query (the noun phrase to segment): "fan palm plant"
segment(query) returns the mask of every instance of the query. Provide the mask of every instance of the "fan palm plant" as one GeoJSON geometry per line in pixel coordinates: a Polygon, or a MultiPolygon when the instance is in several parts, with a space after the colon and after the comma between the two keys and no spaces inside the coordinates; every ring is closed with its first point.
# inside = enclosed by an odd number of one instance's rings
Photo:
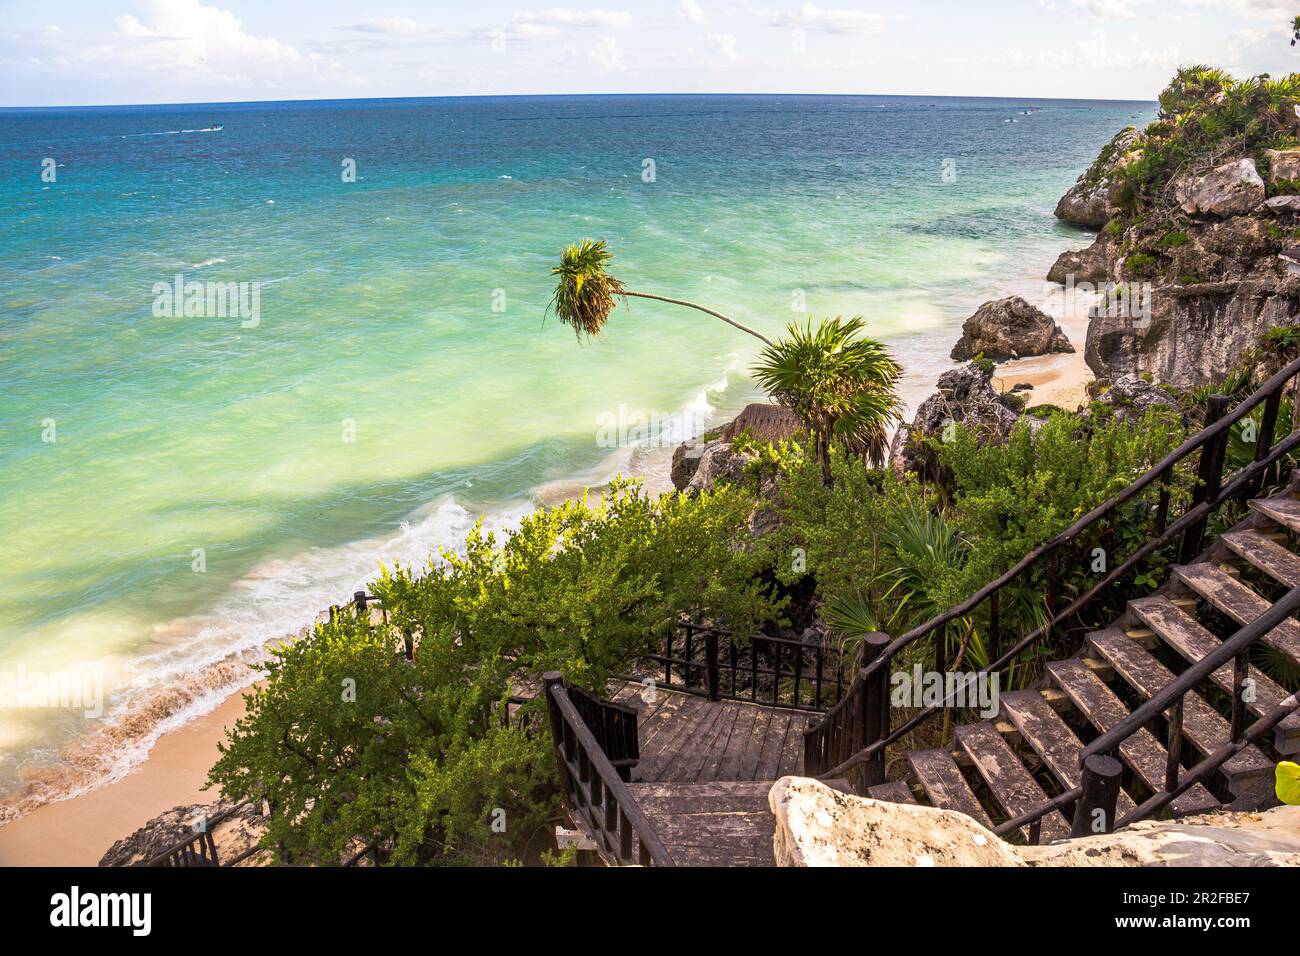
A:
{"type": "Polygon", "coordinates": [[[813,434],[825,484],[831,484],[829,453],[832,442],[838,441],[850,452],[862,455],[869,464],[880,466],[888,459],[888,427],[901,419],[902,404],[896,390],[903,369],[880,342],[860,335],[866,325],[860,316],[845,320],[839,317],[821,323],[816,329],[791,323],[786,337],[764,348],[752,372],[774,399],[793,410],[813,434]]]}
{"type": "Polygon", "coordinates": [[[645,292],[629,290],[607,270],[612,257],[604,240],[585,239],[564,249],[559,266],[551,268],[552,275],[559,279],[550,305],[562,322],[573,327],[579,337],[598,335],[609,320],[618,298],[635,297],[670,303],[696,309],[752,335],[768,346],[772,342],[760,333],[725,315],[696,303],[645,292]]]}

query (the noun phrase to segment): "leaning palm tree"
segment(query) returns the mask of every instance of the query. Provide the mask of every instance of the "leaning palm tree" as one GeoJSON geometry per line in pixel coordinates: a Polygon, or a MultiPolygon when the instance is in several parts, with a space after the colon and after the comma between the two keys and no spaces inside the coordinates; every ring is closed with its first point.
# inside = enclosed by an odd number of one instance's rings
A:
{"type": "Polygon", "coordinates": [[[838,317],[813,328],[810,321],[804,327],[792,322],[785,338],[764,348],[753,371],[760,384],[779,402],[794,411],[813,434],[825,483],[831,484],[829,452],[832,442],[838,442],[849,452],[861,455],[871,465],[882,466],[888,458],[888,427],[901,420],[902,404],[896,390],[903,369],[882,344],[859,334],[866,328],[861,316],[846,320],[838,317]]]}
{"type": "Polygon", "coordinates": [[[559,279],[550,305],[562,322],[573,327],[578,336],[599,334],[608,321],[618,298],[636,297],[685,306],[706,313],[756,337],[770,347],[771,341],[760,333],[727,316],[696,303],[645,292],[627,290],[620,281],[608,272],[607,267],[612,258],[604,240],[585,240],[566,247],[563,252],[560,265],[550,271],[559,279]]]}

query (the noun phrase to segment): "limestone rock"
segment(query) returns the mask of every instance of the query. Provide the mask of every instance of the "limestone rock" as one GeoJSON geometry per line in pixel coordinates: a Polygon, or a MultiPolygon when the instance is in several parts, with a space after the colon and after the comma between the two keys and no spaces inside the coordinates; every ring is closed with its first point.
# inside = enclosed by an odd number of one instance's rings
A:
{"type": "Polygon", "coordinates": [[[705,444],[699,457],[698,467],[683,490],[686,493],[704,491],[720,481],[738,483],[743,480],[745,466],[755,457],[747,452],[733,450],[730,441],[715,440],[705,444]]]}
{"type": "Polygon", "coordinates": [[[951,358],[960,361],[972,359],[979,355],[995,361],[1060,352],[1075,352],[1068,338],[1052,318],[1018,295],[984,303],[963,325],[962,336],[951,352],[951,358]]]}
{"type": "MultiPolygon", "coordinates": [[[[712,470],[723,469],[722,459],[714,446],[729,446],[735,438],[746,431],[758,442],[776,444],[797,436],[806,429],[793,411],[777,403],[749,403],[738,415],[709,438],[694,438],[684,442],[674,450],[670,473],[671,482],[680,491],[687,491],[707,454],[712,470]]],[[[694,486],[695,491],[712,483],[713,477],[707,476],[694,486]]]]}
{"type": "Polygon", "coordinates": [[[1266,199],[1264,205],[1269,211],[1280,214],[1293,214],[1300,213],[1300,195],[1280,195],[1266,199]]]}
{"type": "Polygon", "coordinates": [[[1257,171],[1252,159],[1242,158],[1219,165],[1203,175],[1187,177],[1174,184],[1175,196],[1183,211],[1191,215],[1224,217],[1245,214],[1259,206],[1265,200],[1265,186],[1257,171]]]}
{"type": "Polygon", "coordinates": [[[1089,246],[1084,250],[1063,252],[1057,259],[1047,274],[1047,281],[1066,284],[1072,275],[1074,283],[1085,282],[1098,283],[1107,282],[1111,277],[1113,256],[1111,239],[1105,235],[1101,235],[1089,246]]]}
{"type": "Polygon", "coordinates": [[[776,819],[774,849],[778,866],[1295,866],[1300,865],[1300,806],[1281,807],[1262,813],[1218,813],[1176,821],[1144,821],[1118,832],[1034,847],[1010,845],[966,815],[926,806],[891,803],[845,794],[809,778],[787,777],[778,780],[769,793],[769,805],[776,819]]]}
{"type": "Polygon", "coordinates": [[[1270,149],[1265,151],[1265,157],[1269,172],[1267,181],[1272,184],[1287,180],[1300,180],[1300,149],[1293,148],[1280,150],[1270,149]]]}
{"type": "MultiPolygon", "coordinates": [[[[212,804],[178,806],[152,819],[133,833],[119,840],[104,854],[97,865],[104,867],[144,865],[179,842],[196,836],[195,826],[200,821],[216,819],[234,805],[233,801],[221,800],[212,804]]],[[[220,860],[228,860],[257,843],[264,831],[264,825],[257,806],[248,804],[214,826],[212,832],[220,860]]]]}
{"type": "Polygon", "coordinates": [[[670,471],[670,479],[672,483],[679,491],[685,489],[696,472],[707,443],[699,439],[690,439],[678,446],[673,453],[670,471]]]}
{"type": "Polygon", "coordinates": [[[1116,211],[1114,199],[1117,170],[1133,159],[1134,150],[1140,146],[1141,134],[1136,128],[1130,127],[1117,134],[1103,149],[1098,157],[1059,201],[1054,213],[1057,218],[1080,225],[1095,227],[1103,226],[1116,211]]]}
{"type": "Polygon", "coordinates": [[[941,437],[950,421],[962,423],[975,429],[984,441],[1005,441],[1019,417],[1003,401],[992,385],[990,376],[973,363],[942,374],[938,381],[938,391],[920,405],[911,424],[900,427],[893,440],[890,450],[891,468],[900,473],[916,470],[916,461],[911,442],[914,437],[941,437]]]}
{"type": "Polygon", "coordinates": [[[1102,403],[1112,407],[1116,418],[1122,420],[1130,414],[1141,417],[1151,408],[1158,405],[1173,408],[1177,408],[1177,403],[1169,393],[1158,386],[1135,375],[1130,374],[1121,377],[1112,383],[1098,399],[1102,403]]]}

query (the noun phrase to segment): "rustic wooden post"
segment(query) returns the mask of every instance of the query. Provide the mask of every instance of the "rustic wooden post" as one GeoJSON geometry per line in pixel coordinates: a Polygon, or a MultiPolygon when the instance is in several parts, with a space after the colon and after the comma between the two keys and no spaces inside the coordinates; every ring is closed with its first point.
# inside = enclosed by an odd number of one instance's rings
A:
{"type": "Polygon", "coordinates": [[[1168,713],[1168,736],[1167,763],[1165,779],[1165,792],[1172,792],[1177,786],[1181,760],[1184,714],[1185,695],[1175,700],[1168,713]]]}
{"type": "Polygon", "coordinates": [[[1250,653],[1248,648],[1234,658],[1233,693],[1231,709],[1231,741],[1235,743],[1241,740],[1245,729],[1248,709],[1244,700],[1244,690],[1249,672],[1250,653]]]}
{"type": "Polygon", "coordinates": [[[353,596],[355,605],[359,614],[364,614],[367,607],[367,597],[365,591],[356,591],[353,596]]]}
{"type": "Polygon", "coordinates": [[[989,598],[989,614],[990,618],[988,647],[987,648],[987,660],[990,664],[1000,658],[1000,590],[995,590],[989,598]]]}
{"type": "Polygon", "coordinates": [[[1074,838],[1115,831],[1116,809],[1121,779],[1122,767],[1119,761],[1109,756],[1097,754],[1085,758],[1082,774],[1082,794],[1077,802],[1070,836],[1074,838]],[[1097,818],[1097,811],[1101,812],[1100,821],[1103,829],[1095,829],[1094,822],[1097,818]]]}
{"type": "Polygon", "coordinates": [[[715,630],[710,629],[706,633],[706,688],[707,700],[716,701],[720,700],[718,656],[718,636],[715,630]]]}
{"type": "MultiPolygon", "coordinates": [[[[1258,462],[1266,458],[1272,448],[1279,412],[1282,389],[1278,388],[1266,399],[1256,440],[1254,461],[1258,462]]],[[[1241,499],[1243,503],[1257,494],[1265,479],[1266,469],[1254,478],[1243,491],[1241,499]]]]}
{"type": "MultiPolygon", "coordinates": [[[[883,666],[867,678],[863,689],[861,722],[862,730],[862,744],[864,748],[878,742],[889,733],[888,709],[888,668],[883,666]]],[[[863,786],[873,786],[884,782],[886,765],[884,747],[863,765],[863,786]]],[[[890,641],[889,635],[876,632],[864,637],[862,659],[864,668],[877,660],[890,641]]]]}
{"type": "MultiPolygon", "coordinates": [[[[1216,499],[1221,488],[1222,471],[1229,431],[1226,429],[1202,446],[1198,472],[1198,483],[1193,498],[1193,506],[1216,499]]],[[[1203,518],[1189,526],[1184,534],[1180,560],[1185,564],[1194,561],[1202,548],[1207,519],[1203,518]]],[[[1207,401],[1205,424],[1206,429],[1220,420],[1227,411],[1230,400],[1227,396],[1213,395],[1207,401]]]]}
{"type": "Polygon", "coordinates": [[[1157,536],[1163,533],[1167,526],[1171,492],[1170,487],[1172,480],[1172,466],[1163,469],[1158,478],[1158,483],[1160,488],[1155,519],[1155,532],[1157,536]]]}

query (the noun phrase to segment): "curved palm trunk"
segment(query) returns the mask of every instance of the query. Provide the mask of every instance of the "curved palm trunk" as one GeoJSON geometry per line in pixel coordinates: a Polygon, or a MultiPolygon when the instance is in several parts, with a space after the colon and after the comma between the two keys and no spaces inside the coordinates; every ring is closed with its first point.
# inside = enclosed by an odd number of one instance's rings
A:
{"type": "Polygon", "coordinates": [[[680,305],[698,310],[717,318],[759,339],[767,345],[773,344],[771,340],[755,330],[744,325],[720,313],[701,305],[692,302],[649,293],[623,290],[622,295],[642,298],[680,305]]]}

